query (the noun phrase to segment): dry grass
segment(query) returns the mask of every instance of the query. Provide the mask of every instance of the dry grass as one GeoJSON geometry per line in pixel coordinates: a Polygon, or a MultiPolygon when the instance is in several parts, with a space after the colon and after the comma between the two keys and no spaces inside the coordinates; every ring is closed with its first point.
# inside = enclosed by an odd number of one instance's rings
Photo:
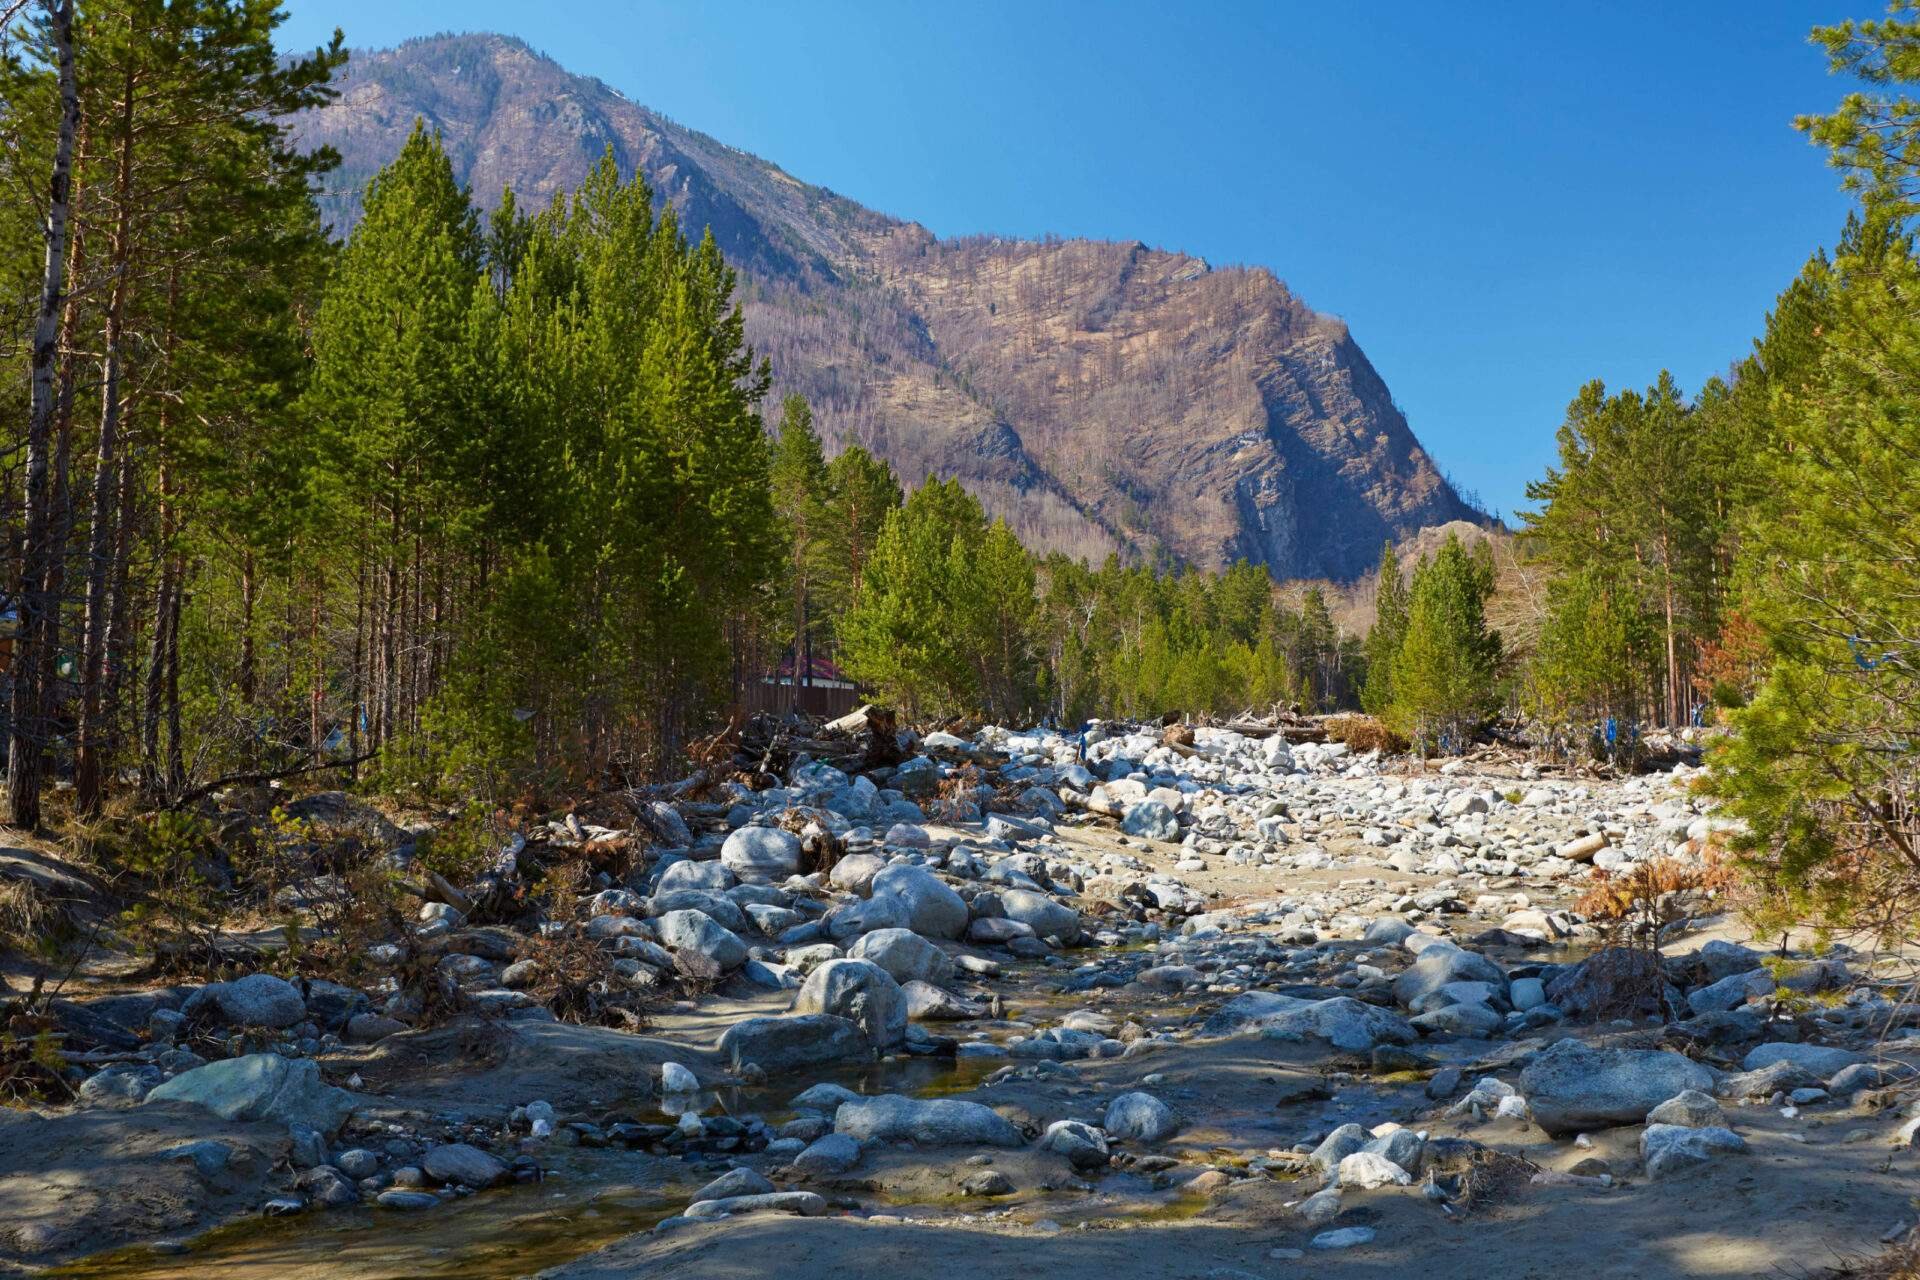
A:
{"type": "Polygon", "coordinates": [[[1920,1244],[1911,1235],[1871,1258],[1850,1258],[1823,1274],[1831,1280],[1840,1280],[1841,1276],[1853,1280],[1920,1280],[1920,1244]]]}
{"type": "Polygon", "coordinates": [[[9,951],[25,955],[44,955],[56,949],[76,932],[76,922],[66,905],[50,896],[39,886],[28,880],[0,880],[0,953],[9,951]]]}
{"type": "Polygon", "coordinates": [[[1358,714],[1348,714],[1331,717],[1324,723],[1328,740],[1344,743],[1354,752],[1363,753],[1376,750],[1389,753],[1405,752],[1408,748],[1407,740],[1394,733],[1384,722],[1375,717],[1358,714]]]}

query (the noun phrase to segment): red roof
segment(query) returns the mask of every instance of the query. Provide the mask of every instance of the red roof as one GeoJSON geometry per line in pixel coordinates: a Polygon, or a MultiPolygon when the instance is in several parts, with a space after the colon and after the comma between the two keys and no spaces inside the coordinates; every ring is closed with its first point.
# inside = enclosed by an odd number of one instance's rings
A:
{"type": "MultiPolygon", "coordinates": [[[[806,679],[813,682],[851,682],[836,664],[824,657],[814,656],[808,662],[806,679]]],[[[789,653],[784,656],[773,674],[781,680],[791,680],[795,669],[794,655],[789,653]]]]}

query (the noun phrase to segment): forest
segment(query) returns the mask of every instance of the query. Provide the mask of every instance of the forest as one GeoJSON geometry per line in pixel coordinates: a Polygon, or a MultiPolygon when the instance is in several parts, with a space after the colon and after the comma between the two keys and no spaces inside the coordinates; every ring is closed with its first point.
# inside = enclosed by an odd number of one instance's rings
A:
{"type": "Polygon", "coordinates": [[[486,215],[424,124],[365,190],[363,215],[343,241],[321,222],[315,193],[334,156],[293,146],[287,121],[331,94],[342,42],[289,59],[275,53],[272,2],[15,5],[0,78],[0,252],[8,593],[7,818],[31,829],[50,790],[81,820],[123,795],[136,808],[177,807],[232,779],[339,770],[368,788],[503,799],[666,776],[785,655],[832,658],[870,695],[921,721],[1025,722],[1363,709],[1421,752],[1458,752],[1498,721],[1539,748],[1628,762],[1653,729],[1735,725],[1718,777],[1788,870],[1872,834],[1920,859],[1905,784],[1912,673],[1914,255],[1909,226],[1920,154],[1907,97],[1914,31],[1897,17],[1822,31],[1832,63],[1874,88],[1801,123],[1860,195],[1858,213],[1783,291],[1750,355],[1690,396],[1665,373],[1644,390],[1580,387],[1508,556],[1538,589],[1515,627],[1511,576],[1485,541],[1447,543],[1409,564],[1385,546],[1365,626],[1345,634],[1328,606],[1340,584],[1278,584],[1246,562],[1216,574],[1175,565],[1032,555],[955,480],[900,475],[858,444],[827,458],[804,399],[768,404],[772,367],[745,344],[734,274],[711,240],[607,157],[579,189],[532,209],[506,191],[486,215]]]}

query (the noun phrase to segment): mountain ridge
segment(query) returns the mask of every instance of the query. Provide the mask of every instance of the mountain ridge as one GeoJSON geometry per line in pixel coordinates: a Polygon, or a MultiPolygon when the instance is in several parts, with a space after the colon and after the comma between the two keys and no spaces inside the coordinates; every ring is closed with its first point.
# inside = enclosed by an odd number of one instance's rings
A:
{"type": "Polygon", "coordinates": [[[857,441],[889,460],[909,483],[928,473],[958,477],[1032,546],[1097,559],[1108,553],[1216,567],[1245,555],[1281,576],[1350,579],[1367,571],[1382,543],[1452,519],[1483,520],[1441,477],[1343,320],[1308,309],[1268,267],[1214,267],[1199,257],[1125,241],[937,236],[920,224],[878,212],[650,109],[507,36],[428,36],[385,51],[356,51],[341,76],[339,98],[295,123],[303,144],[331,143],[344,157],[321,202],[339,233],[351,229],[363,183],[392,156],[417,117],[439,130],[459,176],[489,208],[505,185],[530,204],[572,187],[610,146],[623,173],[642,172],[694,235],[707,226],[739,273],[749,341],[772,361],[777,391],[807,395],[830,450],[857,441]]]}

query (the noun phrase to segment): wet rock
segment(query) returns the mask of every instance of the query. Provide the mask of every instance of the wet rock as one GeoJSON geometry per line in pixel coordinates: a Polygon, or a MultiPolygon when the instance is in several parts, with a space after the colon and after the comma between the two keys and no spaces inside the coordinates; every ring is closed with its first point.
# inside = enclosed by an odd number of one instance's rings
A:
{"type": "Polygon", "coordinates": [[[296,1180],[295,1186],[305,1193],[314,1204],[323,1207],[344,1207],[359,1203],[361,1199],[360,1191],[343,1172],[333,1167],[322,1165],[305,1170],[296,1180]]]}
{"type": "Polygon", "coordinates": [[[382,1207],[404,1211],[416,1211],[434,1208],[440,1204],[440,1197],[428,1192],[398,1188],[390,1188],[379,1193],[376,1197],[376,1203],[382,1207]]]}
{"type": "Polygon", "coordinates": [[[469,1144],[455,1143],[433,1147],[426,1152],[421,1163],[428,1176],[443,1184],[485,1188],[506,1181],[509,1175],[508,1167],[496,1157],[469,1144]]]}
{"type": "Polygon", "coordinates": [[[721,1036],[717,1052],[736,1072],[750,1063],[773,1075],[843,1062],[871,1060],[875,1048],[861,1027],[850,1019],[828,1014],[800,1014],[781,1017],[749,1018],[736,1023],[721,1036]]]}
{"type": "Polygon", "coordinates": [[[1686,1090],[1710,1091],[1714,1085],[1713,1071],[1680,1055],[1658,1050],[1595,1049],[1565,1038],[1535,1057],[1522,1073],[1520,1087],[1535,1121],[1551,1135],[1641,1123],[1654,1107],[1686,1090]]]}
{"type": "Polygon", "coordinates": [[[342,1152],[334,1158],[334,1166],[347,1176],[356,1180],[373,1176],[378,1173],[381,1161],[378,1155],[372,1151],[362,1148],[353,1148],[342,1152]]]}
{"type": "Polygon", "coordinates": [[[899,1044],[905,1037],[908,1019],[907,998],[896,981],[886,971],[870,961],[850,958],[827,961],[811,972],[796,997],[793,1008],[796,1014],[825,1014],[845,1019],[860,1027],[874,1046],[883,1049],[899,1044]]]}
{"type": "Polygon", "coordinates": [[[909,1141],[928,1146],[976,1146],[1017,1147],[1024,1144],[1018,1129],[1010,1122],[982,1104],[955,1099],[918,1099],[897,1095],[885,1095],[842,1104],[833,1119],[836,1132],[858,1140],[909,1141]]]}
{"type": "Polygon", "coordinates": [[[694,1072],[681,1063],[669,1061],[662,1064],[660,1072],[661,1093],[668,1095],[681,1095],[697,1092],[700,1088],[700,1082],[694,1072]]]}
{"type": "Polygon", "coordinates": [[[277,1054],[261,1053],[220,1061],[182,1073],[149,1092],[143,1103],[183,1102],[198,1106],[229,1120],[269,1121],[285,1125],[302,1124],[327,1135],[336,1132],[354,1108],[352,1096],[321,1081],[318,1064],[309,1059],[291,1060],[277,1054]]]}
{"type": "Polygon", "coordinates": [[[1640,1151],[1649,1179],[1657,1181],[1700,1167],[1723,1155],[1744,1153],[1748,1149],[1745,1141],[1729,1130],[1719,1127],[1691,1128],[1665,1124],[1650,1124],[1641,1135],[1640,1151]]]}
{"type": "Polygon", "coordinates": [[[1109,1136],[1151,1143],[1162,1141],[1178,1132],[1180,1125],[1175,1113],[1166,1103],[1148,1093],[1136,1091],[1121,1095],[1108,1104],[1102,1126],[1109,1136]]]}

